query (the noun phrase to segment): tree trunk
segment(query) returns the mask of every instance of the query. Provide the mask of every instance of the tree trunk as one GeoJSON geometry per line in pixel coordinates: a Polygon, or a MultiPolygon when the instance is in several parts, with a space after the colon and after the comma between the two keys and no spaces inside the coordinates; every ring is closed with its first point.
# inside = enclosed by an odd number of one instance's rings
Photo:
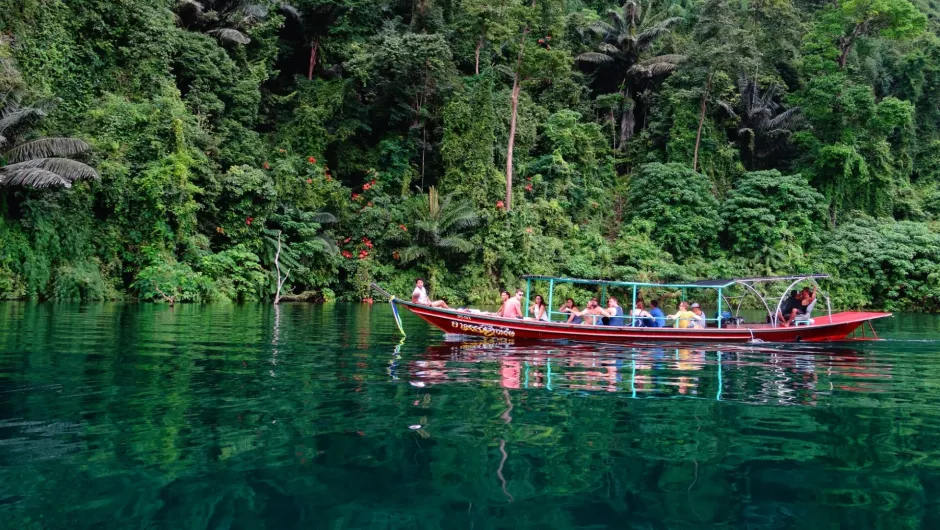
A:
{"type": "Polygon", "coordinates": [[[697,172],[698,159],[699,153],[700,143],[706,111],[707,101],[711,86],[712,80],[712,74],[710,73],[707,80],[706,88],[701,101],[700,117],[694,150],[693,163],[693,171],[697,172]]]}
{"type": "Polygon", "coordinates": [[[482,35],[476,46],[475,51],[475,75],[479,75],[479,71],[480,59],[481,50],[484,44],[484,40],[482,35]]]}
{"type": "Polygon", "coordinates": [[[278,305],[281,297],[281,290],[289,275],[290,270],[286,270],[282,279],[279,263],[279,258],[281,251],[281,233],[279,230],[278,234],[277,245],[277,249],[275,257],[275,263],[277,278],[277,289],[273,304],[278,305]]]}
{"type": "MultiPolygon", "coordinates": [[[[505,207],[507,211],[511,210],[512,193],[513,161],[514,143],[517,119],[518,103],[521,90],[521,67],[525,49],[526,38],[530,30],[527,25],[523,31],[520,43],[520,49],[517,61],[511,95],[511,115],[509,135],[507,150],[506,183],[506,192],[505,207]]],[[[532,0],[531,6],[534,8],[536,4],[536,0],[532,0]]]]}
{"type": "Polygon", "coordinates": [[[628,142],[632,138],[636,123],[634,108],[634,103],[629,88],[625,88],[622,94],[624,99],[622,104],[623,110],[621,114],[620,149],[625,150],[628,142]]]}
{"type": "Polygon", "coordinates": [[[318,49],[319,41],[320,40],[316,39],[311,47],[311,51],[310,55],[308,73],[308,80],[312,80],[313,72],[317,61],[316,56],[318,49]]]}
{"type": "Polygon", "coordinates": [[[518,102],[521,89],[518,70],[515,76],[511,94],[511,117],[507,151],[506,182],[506,191],[505,206],[507,211],[511,210],[512,192],[513,164],[514,140],[517,123],[517,118],[518,102]]]}

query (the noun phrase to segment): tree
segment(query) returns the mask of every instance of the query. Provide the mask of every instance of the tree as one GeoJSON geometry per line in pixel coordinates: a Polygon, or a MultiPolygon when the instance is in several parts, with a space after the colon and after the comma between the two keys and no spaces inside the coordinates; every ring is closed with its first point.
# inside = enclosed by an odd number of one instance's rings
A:
{"type": "Polygon", "coordinates": [[[651,163],[643,166],[630,180],[628,201],[630,209],[628,222],[649,226],[652,238],[666,250],[680,259],[714,252],[717,241],[717,234],[721,232],[722,221],[718,214],[718,202],[712,194],[710,181],[704,175],[694,172],[686,165],[675,163],[666,164],[651,163]]]}
{"type": "Polygon", "coordinates": [[[780,91],[778,85],[772,84],[765,90],[761,92],[755,80],[749,79],[743,72],[738,79],[739,99],[734,102],[717,101],[718,105],[724,110],[737,126],[734,136],[739,146],[742,160],[748,169],[755,169],[762,166],[762,162],[772,155],[787,147],[793,131],[803,125],[800,107],[785,108],[777,101],[780,91]]]}
{"type": "Polygon", "coordinates": [[[477,225],[480,218],[469,203],[458,201],[452,193],[441,198],[433,185],[426,195],[421,195],[411,204],[409,217],[416,220],[411,223],[414,228],[411,244],[399,251],[401,262],[405,264],[421,259],[429,274],[429,278],[434,286],[438,270],[450,257],[471,252],[475,247],[462,233],[465,229],[477,225]]]}
{"type": "Polygon", "coordinates": [[[684,56],[672,54],[643,58],[644,54],[650,50],[659,38],[669,32],[673,26],[683,19],[676,17],[666,17],[651,10],[656,0],[628,0],[623,4],[621,12],[609,11],[610,23],[599,21],[592,23],[592,29],[603,36],[596,52],[587,52],[578,56],[576,60],[597,65],[620,80],[618,85],[621,96],[620,149],[624,149],[636,130],[635,110],[636,104],[634,98],[646,81],[672,72],[684,56]]]}
{"type": "Polygon", "coordinates": [[[47,116],[48,106],[23,106],[17,95],[8,92],[0,96],[0,161],[5,161],[6,165],[0,166],[0,187],[9,186],[20,186],[30,188],[44,188],[52,186],[70,187],[75,180],[99,179],[98,173],[86,164],[67,158],[90,151],[90,146],[84,141],[73,138],[58,137],[25,139],[40,120],[47,116]]]}
{"type": "Polygon", "coordinates": [[[836,11],[842,19],[842,27],[849,29],[838,37],[839,55],[838,62],[839,68],[845,68],[848,56],[859,38],[878,35],[888,38],[897,39],[912,37],[922,32],[926,28],[927,17],[907,0],[844,0],[840,3],[836,3],[836,11]]]}

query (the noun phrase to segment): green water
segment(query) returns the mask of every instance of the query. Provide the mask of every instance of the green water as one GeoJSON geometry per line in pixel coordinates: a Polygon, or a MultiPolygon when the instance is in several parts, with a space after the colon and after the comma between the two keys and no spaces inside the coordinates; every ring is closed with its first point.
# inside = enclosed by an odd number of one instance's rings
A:
{"type": "Polygon", "coordinates": [[[14,529],[101,528],[229,529],[268,528],[938,528],[940,517],[940,317],[904,315],[877,325],[886,342],[837,346],[677,347],[456,342],[406,314],[407,339],[402,346],[387,305],[281,306],[204,306],[0,304],[0,527],[14,529]]]}

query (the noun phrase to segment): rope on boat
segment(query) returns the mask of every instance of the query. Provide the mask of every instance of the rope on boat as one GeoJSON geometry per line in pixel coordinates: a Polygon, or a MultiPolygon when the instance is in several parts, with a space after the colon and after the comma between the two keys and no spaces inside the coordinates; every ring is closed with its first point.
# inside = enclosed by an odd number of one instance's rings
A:
{"type": "Polygon", "coordinates": [[[397,326],[403,337],[407,336],[403,326],[399,312],[395,303],[396,297],[375,283],[371,283],[372,288],[389,299],[392,310],[397,326]]]}

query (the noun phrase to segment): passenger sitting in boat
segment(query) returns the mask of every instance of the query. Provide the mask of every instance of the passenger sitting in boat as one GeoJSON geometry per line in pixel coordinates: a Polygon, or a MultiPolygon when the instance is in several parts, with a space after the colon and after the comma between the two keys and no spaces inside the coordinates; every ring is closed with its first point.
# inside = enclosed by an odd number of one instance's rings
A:
{"type": "Polygon", "coordinates": [[[687,302],[684,301],[679,303],[679,309],[675,314],[669,315],[665,318],[668,320],[675,320],[676,322],[675,326],[678,328],[688,328],[692,326],[692,320],[696,318],[694,313],[689,310],[689,306],[687,302]]]}
{"type": "Polygon", "coordinates": [[[608,300],[608,307],[607,312],[609,317],[604,320],[605,325],[617,327],[621,327],[624,326],[624,321],[623,317],[624,313],[622,307],[620,307],[616,297],[611,296],[608,300]]]}
{"type": "Polygon", "coordinates": [[[640,299],[630,314],[634,317],[631,325],[635,327],[654,327],[655,322],[651,313],[646,311],[644,302],[640,299]]]}
{"type": "Polygon", "coordinates": [[[706,317],[702,311],[698,303],[693,303],[691,306],[691,311],[694,315],[691,323],[690,328],[703,329],[707,327],[707,322],[706,317]]]}
{"type": "Polygon", "coordinates": [[[583,324],[588,325],[600,325],[602,318],[611,316],[607,309],[605,309],[600,307],[599,302],[597,298],[592,298],[588,303],[586,309],[576,314],[584,319],[583,324]]]}
{"type": "Polygon", "coordinates": [[[651,302],[651,309],[649,312],[652,318],[653,318],[651,327],[665,327],[665,316],[662,310],[659,306],[659,303],[656,299],[651,302]]]}
{"type": "Polygon", "coordinates": [[[523,294],[521,290],[517,290],[516,296],[511,297],[507,291],[502,291],[501,295],[503,303],[496,315],[506,318],[523,318],[521,310],[521,301],[523,294]]]}
{"type": "Polygon", "coordinates": [[[417,304],[428,305],[432,307],[449,309],[449,307],[444,300],[431,301],[428,296],[424,284],[423,279],[418,278],[416,282],[416,286],[412,295],[412,302],[417,304]]]}
{"type": "Polygon", "coordinates": [[[539,321],[550,321],[548,311],[543,298],[541,295],[535,295],[533,304],[529,308],[529,312],[533,315],[532,319],[539,321]]]}
{"type": "Polygon", "coordinates": [[[783,327],[789,327],[798,316],[806,312],[806,308],[811,302],[815,300],[815,286],[811,294],[809,288],[805,288],[801,291],[792,291],[790,296],[784,303],[781,309],[777,314],[777,319],[781,322],[783,327]]]}
{"type": "Polygon", "coordinates": [[[578,316],[578,314],[580,311],[572,298],[568,298],[565,303],[559,308],[558,312],[565,313],[569,313],[567,323],[572,324],[582,324],[584,321],[582,317],[578,316]]]}

